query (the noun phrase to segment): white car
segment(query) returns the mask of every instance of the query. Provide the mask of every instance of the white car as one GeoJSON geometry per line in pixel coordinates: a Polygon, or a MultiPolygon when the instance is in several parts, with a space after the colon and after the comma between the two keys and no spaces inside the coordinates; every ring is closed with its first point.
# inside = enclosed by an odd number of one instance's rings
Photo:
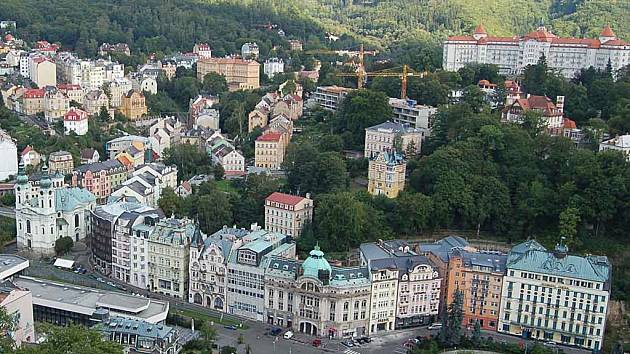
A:
{"type": "Polygon", "coordinates": [[[442,328],[444,326],[440,323],[434,323],[429,326],[428,325],[428,330],[438,330],[442,328]]]}
{"type": "Polygon", "coordinates": [[[292,331],[288,331],[284,333],[284,339],[291,339],[293,336],[294,335],[292,331]]]}

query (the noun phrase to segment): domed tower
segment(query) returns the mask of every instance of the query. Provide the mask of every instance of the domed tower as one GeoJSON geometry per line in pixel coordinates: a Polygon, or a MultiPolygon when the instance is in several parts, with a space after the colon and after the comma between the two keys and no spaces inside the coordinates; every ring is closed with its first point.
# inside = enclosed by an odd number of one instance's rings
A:
{"type": "Polygon", "coordinates": [[[473,38],[475,38],[475,40],[479,40],[482,38],[487,38],[488,36],[487,32],[482,24],[479,24],[475,29],[473,33],[473,38]]]}
{"type": "Polygon", "coordinates": [[[317,244],[309,254],[309,256],[302,264],[302,276],[312,277],[318,279],[325,285],[329,283],[332,271],[332,269],[329,263],[324,257],[324,253],[320,249],[320,248],[317,244]]]}
{"type": "Polygon", "coordinates": [[[16,210],[21,210],[24,204],[28,201],[31,191],[31,187],[28,181],[28,177],[25,173],[25,166],[23,160],[21,160],[18,166],[18,172],[17,181],[15,186],[16,206],[15,204],[16,210]]]}
{"type": "Polygon", "coordinates": [[[48,168],[46,164],[42,168],[42,178],[40,181],[39,203],[39,207],[42,208],[42,213],[46,214],[55,213],[55,195],[54,190],[52,187],[52,181],[48,172],[48,168]]]}
{"type": "Polygon", "coordinates": [[[615,40],[616,36],[609,25],[606,25],[603,29],[600,35],[599,39],[602,44],[611,40],[615,40]]]}

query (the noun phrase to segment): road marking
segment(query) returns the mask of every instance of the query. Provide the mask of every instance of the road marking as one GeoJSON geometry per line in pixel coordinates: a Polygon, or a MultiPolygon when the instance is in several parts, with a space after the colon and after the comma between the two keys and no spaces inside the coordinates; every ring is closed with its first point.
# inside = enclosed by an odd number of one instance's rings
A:
{"type": "Polygon", "coordinates": [[[347,349],[343,352],[346,354],[360,354],[360,353],[350,349],[347,349]]]}

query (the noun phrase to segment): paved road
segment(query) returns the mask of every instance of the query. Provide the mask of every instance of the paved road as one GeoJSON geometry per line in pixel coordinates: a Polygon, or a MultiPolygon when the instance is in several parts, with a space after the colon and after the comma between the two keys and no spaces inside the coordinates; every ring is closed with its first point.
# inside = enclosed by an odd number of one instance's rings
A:
{"type": "Polygon", "coordinates": [[[7,217],[9,217],[15,219],[15,210],[14,208],[6,207],[0,207],[0,216],[7,217]]]}

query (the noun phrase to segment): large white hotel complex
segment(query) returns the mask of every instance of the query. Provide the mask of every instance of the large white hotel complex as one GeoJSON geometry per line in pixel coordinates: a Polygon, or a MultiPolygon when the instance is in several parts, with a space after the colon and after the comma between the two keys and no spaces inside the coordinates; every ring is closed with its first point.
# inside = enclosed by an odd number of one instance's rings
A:
{"type": "Polygon", "coordinates": [[[526,66],[536,64],[541,56],[545,55],[549,67],[556,70],[566,77],[573,77],[580,69],[592,67],[603,70],[610,63],[614,72],[630,63],[630,43],[617,38],[609,26],[604,27],[598,38],[563,38],[555,35],[542,26],[535,31],[522,36],[502,37],[489,36],[485,29],[482,25],[478,25],[472,35],[460,36],[451,36],[444,42],[443,59],[443,68],[448,71],[456,71],[468,64],[494,64],[498,66],[501,74],[520,74],[526,66]]]}

